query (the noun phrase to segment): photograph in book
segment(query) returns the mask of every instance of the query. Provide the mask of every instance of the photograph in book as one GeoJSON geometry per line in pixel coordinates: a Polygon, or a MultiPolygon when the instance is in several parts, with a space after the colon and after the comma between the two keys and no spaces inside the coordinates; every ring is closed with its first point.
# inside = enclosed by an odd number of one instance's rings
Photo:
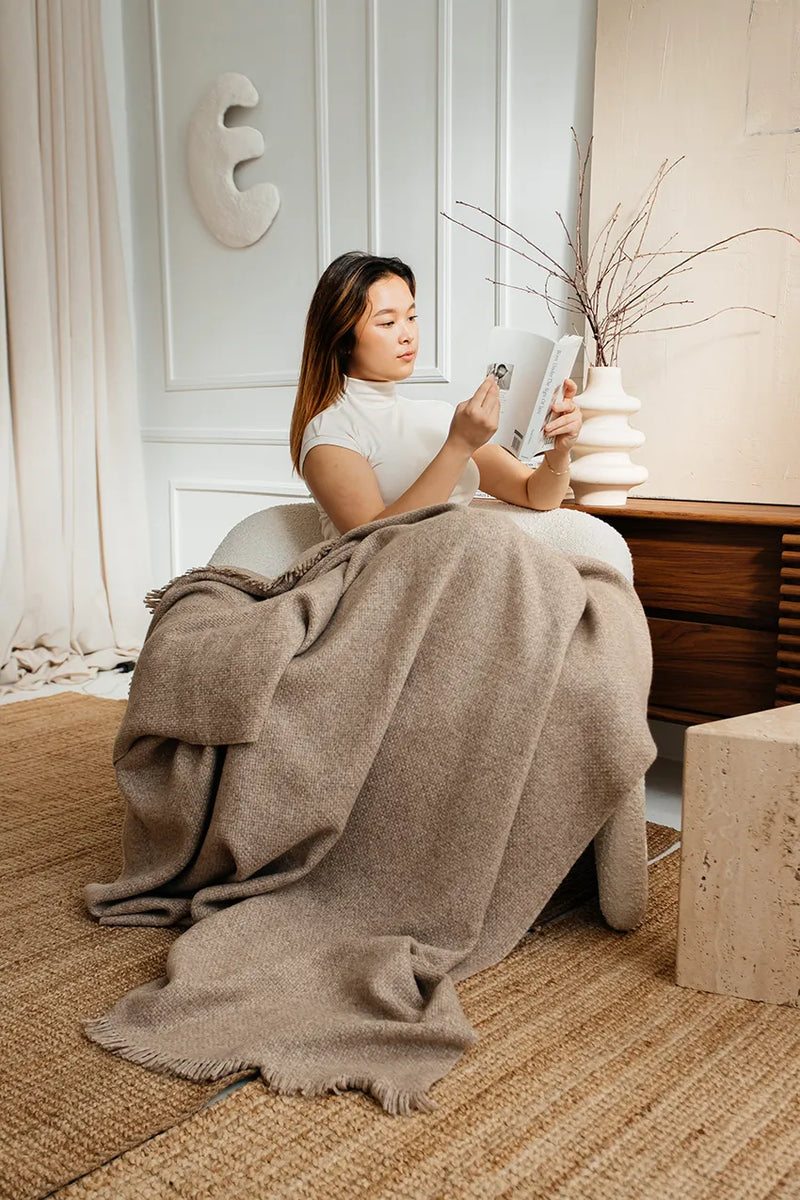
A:
{"type": "Polygon", "coordinates": [[[578,335],[564,335],[557,341],[530,331],[495,325],[489,336],[487,373],[495,374],[500,394],[500,413],[498,429],[490,441],[501,444],[524,463],[553,448],[554,441],[543,433],[553,403],[574,366],[583,338],[578,335]]]}

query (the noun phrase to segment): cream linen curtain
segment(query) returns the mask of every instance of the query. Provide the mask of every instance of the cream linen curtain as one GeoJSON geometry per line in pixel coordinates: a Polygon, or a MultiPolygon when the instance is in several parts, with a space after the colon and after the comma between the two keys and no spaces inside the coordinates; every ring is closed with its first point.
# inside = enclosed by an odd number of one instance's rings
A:
{"type": "Polygon", "coordinates": [[[0,692],[39,688],[44,682],[77,683],[138,655],[150,617],[142,598],[152,585],[131,330],[128,309],[102,51],[99,0],[0,0],[0,261],[4,286],[0,291],[0,605],[0,692]]]}

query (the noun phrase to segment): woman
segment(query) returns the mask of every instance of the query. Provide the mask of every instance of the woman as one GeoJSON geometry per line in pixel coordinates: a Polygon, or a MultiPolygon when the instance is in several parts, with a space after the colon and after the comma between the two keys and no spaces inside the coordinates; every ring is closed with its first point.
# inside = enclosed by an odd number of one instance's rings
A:
{"type": "Polygon", "coordinates": [[[492,377],[454,411],[445,401],[406,401],[394,387],[411,372],[417,348],[413,273],[400,261],[347,253],[327,268],[311,304],[291,445],[335,534],[392,513],[386,531],[322,545],[273,578],[229,565],[197,567],[147,595],[153,614],[113,750],[117,780],[127,806],[120,878],[83,889],[88,911],[107,925],[191,925],[171,947],[163,974],[121,997],[110,1012],[83,1020],[86,1035],[107,1050],[159,1072],[203,1082],[256,1071],[273,1092],[310,1096],[351,1087],[370,1092],[389,1113],[436,1109],[429,1090],[477,1039],[453,986],[503,958],[518,944],[580,855],[640,782],[656,754],[645,718],[652,663],[647,622],[635,591],[617,570],[588,556],[557,553],[501,513],[469,514],[456,503],[427,521],[424,508],[458,497],[468,503],[479,481],[501,498],[546,508],[564,496],[569,446],[581,423],[568,392],[552,425],[560,443],[535,473],[488,440],[497,427],[498,386],[492,377]]]}
{"type": "Polygon", "coordinates": [[[497,443],[489,444],[499,424],[499,389],[494,375],[488,375],[471,398],[453,407],[445,400],[413,399],[398,394],[396,384],[412,375],[418,348],[415,276],[403,261],[351,250],[335,259],[322,274],[309,307],[298,389],[289,435],[293,466],[306,483],[318,508],[324,537],[334,538],[368,522],[442,502],[470,503],[478,489],[509,503],[541,510],[559,507],[569,483],[569,452],[581,429],[582,417],[574,401],[577,385],[567,378],[545,431],[556,440],[536,470],[525,465],[497,443]]]}

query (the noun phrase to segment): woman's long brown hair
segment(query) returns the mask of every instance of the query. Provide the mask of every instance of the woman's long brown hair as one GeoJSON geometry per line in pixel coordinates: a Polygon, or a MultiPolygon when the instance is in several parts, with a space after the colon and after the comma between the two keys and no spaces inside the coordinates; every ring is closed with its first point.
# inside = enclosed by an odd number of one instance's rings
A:
{"type": "Polygon", "coordinates": [[[367,307],[369,287],[376,281],[394,274],[405,280],[413,297],[416,291],[415,277],[410,267],[398,258],[375,256],[362,251],[350,251],[341,255],[331,262],[320,278],[311,301],[306,322],[300,374],[290,428],[289,444],[292,464],[301,478],[299,458],[303,434],[310,420],[337,400],[344,390],[347,362],[355,344],[355,327],[367,307]]]}

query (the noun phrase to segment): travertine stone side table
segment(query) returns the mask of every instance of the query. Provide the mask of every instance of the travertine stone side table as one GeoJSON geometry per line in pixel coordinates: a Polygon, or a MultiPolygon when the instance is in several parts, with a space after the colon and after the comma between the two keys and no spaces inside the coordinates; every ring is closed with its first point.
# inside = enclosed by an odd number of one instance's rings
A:
{"type": "Polygon", "coordinates": [[[676,980],[683,987],[800,1007],[800,704],[796,704],[688,727],[685,737],[681,859],[676,980]]]}

